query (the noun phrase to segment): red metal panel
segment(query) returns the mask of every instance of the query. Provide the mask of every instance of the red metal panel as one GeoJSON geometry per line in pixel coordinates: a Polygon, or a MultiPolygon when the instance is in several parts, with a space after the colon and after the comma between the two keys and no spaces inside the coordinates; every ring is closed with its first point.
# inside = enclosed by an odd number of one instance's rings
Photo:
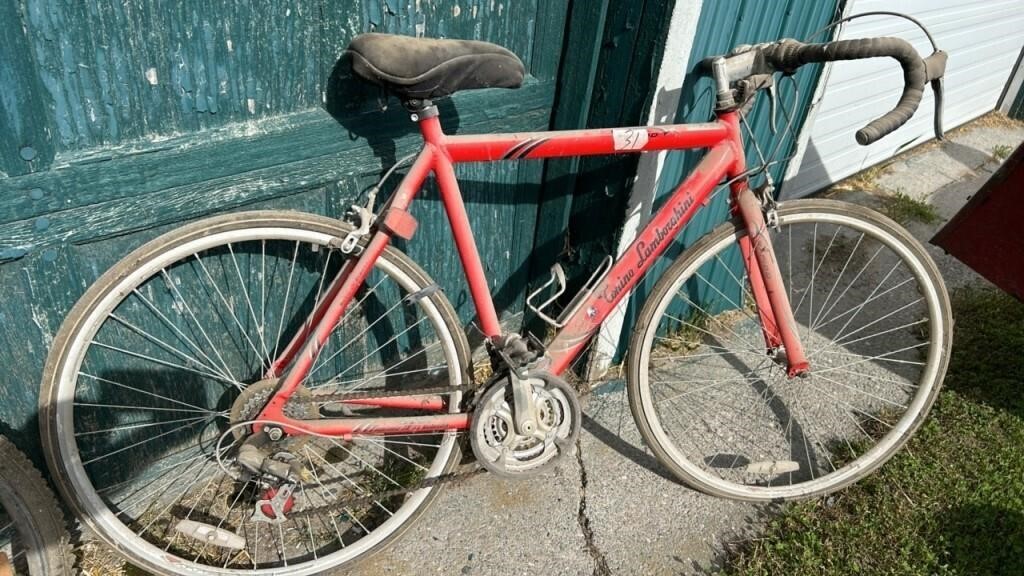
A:
{"type": "Polygon", "coordinates": [[[1024,219],[1024,146],[1023,143],[1004,164],[979,191],[931,241],[936,244],[1002,289],[1024,301],[1024,233],[1021,229],[1024,219]]]}

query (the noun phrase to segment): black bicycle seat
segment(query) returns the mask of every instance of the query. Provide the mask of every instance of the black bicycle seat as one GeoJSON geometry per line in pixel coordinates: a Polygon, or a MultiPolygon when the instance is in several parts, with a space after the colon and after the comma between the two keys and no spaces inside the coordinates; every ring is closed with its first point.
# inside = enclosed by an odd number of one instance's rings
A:
{"type": "Polygon", "coordinates": [[[352,70],[362,78],[387,89],[403,100],[440,98],[461,90],[497,87],[506,88],[517,88],[521,86],[525,72],[524,66],[518,57],[507,49],[492,43],[477,41],[419,38],[389,34],[367,33],[354,38],[346,49],[352,58],[352,70]]]}

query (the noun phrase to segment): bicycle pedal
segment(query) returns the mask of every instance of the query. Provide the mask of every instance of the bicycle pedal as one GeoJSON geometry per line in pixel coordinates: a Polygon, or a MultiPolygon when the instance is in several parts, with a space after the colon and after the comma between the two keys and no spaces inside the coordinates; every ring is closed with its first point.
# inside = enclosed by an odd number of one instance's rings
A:
{"type": "Polygon", "coordinates": [[[210,545],[237,550],[242,550],[246,548],[246,541],[244,537],[225,529],[188,519],[182,519],[175,527],[175,531],[183,535],[210,545]]]}

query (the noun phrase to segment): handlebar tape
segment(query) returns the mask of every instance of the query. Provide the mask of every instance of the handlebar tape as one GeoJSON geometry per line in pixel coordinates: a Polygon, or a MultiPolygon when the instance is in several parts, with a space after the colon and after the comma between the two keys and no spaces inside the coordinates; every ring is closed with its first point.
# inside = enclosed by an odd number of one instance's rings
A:
{"type": "Polygon", "coordinates": [[[904,73],[904,88],[896,107],[884,115],[872,121],[856,133],[857,142],[862,145],[871,144],[902,126],[912,117],[921,101],[927,77],[926,66],[917,51],[907,42],[898,38],[874,38],[866,39],[843,40],[819,44],[806,44],[789,40],[767,47],[763,51],[766,61],[774,67],[789,74],[804,64],[883,57],[891,57],[899,61],[904,73]]]}

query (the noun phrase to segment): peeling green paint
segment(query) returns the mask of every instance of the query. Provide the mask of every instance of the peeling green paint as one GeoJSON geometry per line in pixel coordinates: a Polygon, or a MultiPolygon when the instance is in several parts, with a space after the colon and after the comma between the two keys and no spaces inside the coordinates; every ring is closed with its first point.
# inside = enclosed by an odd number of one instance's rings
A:
{"type": "MultiPolygon", "coordinates": [[[[561,0],[207,0],[203,2],[161,2],[157,0],[0,0],[0,219],[0,319],[0,362],[6,367],[1,381],[0,428],[31,453],[36,451],[36,395],[49,343],[77,297],[105,270],[132,249],[183,222],[227,210],[266,208],[303,210],[338,217],[378,178],[385,167],[417,146],[414,128],[395,100],[382,113],[376,92],[335,77],[335,61],[355,34],[367,31],[488,40],[507,46],[522,57],[532,76],[520,91],[469,91],[443,103],[443,122],[459,133],[542,130],[549,128],[567,3],[561,0]],[[22,159],[26,146],[35,152],[31,160],[22,159]]],[[[460,181],[499,307],[506,308],[516,323],[532,249],[542,162],[460,167],[460,181]]],[[[466,323],[473,319],[473,310],[437,194],[429,186],[413,209],[421,227],[407,249],[443,287],[466,323]]]]}

